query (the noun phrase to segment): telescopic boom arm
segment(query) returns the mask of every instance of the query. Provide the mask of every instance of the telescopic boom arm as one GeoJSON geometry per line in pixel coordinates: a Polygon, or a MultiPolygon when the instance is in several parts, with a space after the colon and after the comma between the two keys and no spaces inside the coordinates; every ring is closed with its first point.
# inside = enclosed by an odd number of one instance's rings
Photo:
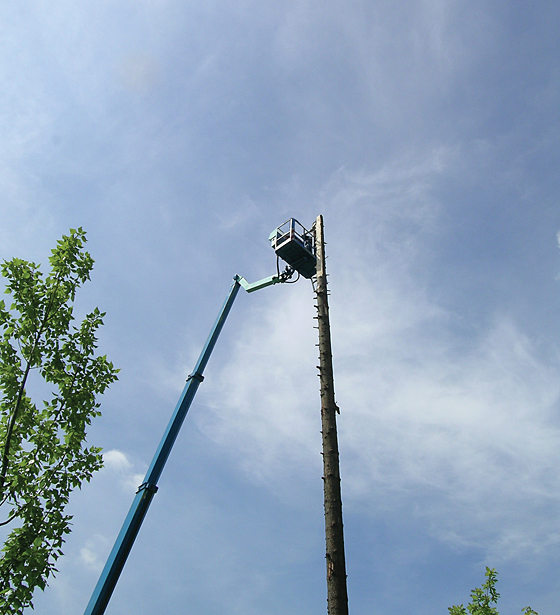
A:
{"type": "Polygon", "coordinates": [[[157,483],[198,388],[203,379],[203,372],[241,286],[249,293],[285,281],[290,277],[284,273],[277,276],[272,276],[251,284],[246,281],[243,277],[236,275],[225,302],[212,329],[193,371],[189,376],[164,434],[143,482],[139,487],[130,509],[85,611],[83,615],[103,615],[154,495],[158,489],[157,483]]]}

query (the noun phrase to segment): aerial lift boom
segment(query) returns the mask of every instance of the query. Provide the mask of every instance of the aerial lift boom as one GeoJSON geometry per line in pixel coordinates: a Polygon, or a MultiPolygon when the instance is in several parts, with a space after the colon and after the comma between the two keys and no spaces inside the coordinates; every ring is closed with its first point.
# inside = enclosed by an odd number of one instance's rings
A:
{"type": "Polygon", "coordinates": [[[185,386],[142,483],[139,487],[127,516],[83,615],[103,615],[119,578],[154,495],[158,489],[157,484],[169,455],[202,379],[204,370],[240,288],[250,293],[275,284],[287,282],[296,270],[306,277],[311,277],[310,262],[314,272],[315,257],[313,247],[309,244],[305,246],[305,252],[302,251],[304,236],[294,228],[298,221],[289,220],[285,225],[289,226],[287,233],[281,226],[271,234],[272,247],[289,265],[284,272],[265,278],[254,283],[248,283],[242,276],[236,275],[225,302],[211,331],[192,373],[188,377],[185,386]],[[283,238],[281,247],[278,241],[278,248],[293,247],[293,253],[283,254],[277,248],[277,240],[283,238]]]}

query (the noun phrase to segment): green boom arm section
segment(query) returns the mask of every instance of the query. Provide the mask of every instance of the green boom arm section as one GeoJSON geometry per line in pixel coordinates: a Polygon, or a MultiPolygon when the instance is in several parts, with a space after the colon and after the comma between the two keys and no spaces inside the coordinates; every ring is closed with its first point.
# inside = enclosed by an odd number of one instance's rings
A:
{"type": "Polygon", "coordinates": [[[243,289],[249,293],[256,291],[261,289],[281,282],[285,281],[276,275],[270,276],[268,277],[253,283],[249,283],[241,276],[236,275],[235,279],[236,279],[243,289]]]}

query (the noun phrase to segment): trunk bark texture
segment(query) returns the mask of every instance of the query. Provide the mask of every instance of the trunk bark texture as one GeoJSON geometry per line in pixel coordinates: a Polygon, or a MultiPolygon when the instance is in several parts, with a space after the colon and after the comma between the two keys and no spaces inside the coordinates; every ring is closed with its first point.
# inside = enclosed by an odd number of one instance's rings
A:
{"type": "Polygon", "coordinates": [[[324,479],[324,496],[328,611],[328,615],[348,615],[348,602],[344,545],[342,507],[336,417],[339,410],[335,402],[329,315],[325,248],[323,226],[323,217],[318,216],[315,226],[315,237],[317,256],[316,292],[319,337],[320,381],[324,479]]]}

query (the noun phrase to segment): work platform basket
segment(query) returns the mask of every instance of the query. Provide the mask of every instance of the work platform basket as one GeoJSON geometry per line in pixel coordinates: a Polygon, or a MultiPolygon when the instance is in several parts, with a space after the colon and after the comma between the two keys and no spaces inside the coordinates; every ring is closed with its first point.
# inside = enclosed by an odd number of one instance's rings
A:
{"type": "Polygon", "coordinates": [[[313,277],[316,272],[316,262],[314,233],[305,229],[297,220],[291,218],[284,223],[272,232],[269,239],[273,248],[278,256],[304,277],[308,279],[313,277]]]}

